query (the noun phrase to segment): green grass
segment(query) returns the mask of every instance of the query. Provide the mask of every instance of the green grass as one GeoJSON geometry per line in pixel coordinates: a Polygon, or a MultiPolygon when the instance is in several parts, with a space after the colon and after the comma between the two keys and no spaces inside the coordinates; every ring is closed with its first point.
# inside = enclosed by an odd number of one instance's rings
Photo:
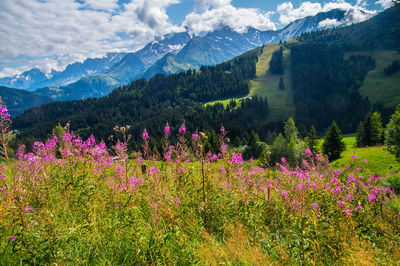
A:
{"type": "Polygon", "coordinates": [[[354,134],[352,135],[347,135],[343,138],[346,145],[346,150],[341,154],[341,158],[331,163],[335,168],[344,167],[354,162],[354,158],[352,158],[352,155],[357,155],[357,160],[367,159],[369,169],[373,169],[375,173],[381,176],[385,176],[391,173],[400,171],[400,162],[395,160],[395,156],[387,151],[384,146],[377,146],[361,148],[355,148],[356,140],[354,134]]]}
{"type": "Polygon", "coordinates": [[[368,73],[364,81],[363,86],[359,90],[362,96],[368,97],[371,103],[382,102],[385,107],[391,107],[396,105],[400,103],[400,71],[390,76],[386,76],[383,70],[395,60],[400,60],[400,54],[396,51],[368,51],[366,52],[360,52],[350,53],[345,56],[349,56],[355,54],[359,54],[363,55],[370,56],[376,61],[376,68],[368,73]]]}
{"type": "Polygon", "coordinates": [[[207,103],[204,105],[212,105],[217,103],[221,103],[225,106],[233,99],[239,104],[241,99],[254,96],[267,97],[269,104],[270,113],[268,119],[270,121],[285,120],[294,114],[294,108],[291,90],[290,53],[289,49],[284,51],[284,60],[283,58],[284,73],[283,77],[286,89],[282,91],[278,89],[279,82],[281,75],[277,75],[269,73],[269,62],[271,59],[273,52],[279,49],[279,44],[271,44],[264,47],[262,53],[258,58],[258,61],[256,67],[256,78],[250,81],[250,93],[244,97],[230,98],[213,101],[207,103]]]}
{"type": "Polygon", "coordinates": [[[279,90],[278,86],[281,75],[277,75],[269,73],[269,62],[271,59],[273,52],[280,48],[278,44],[273,44],[264,47],[263,53],[259,56],[257,65],[256,76],[255,80],[251,80],[251,86],[249,96],[254,96],[256,95],[268,98],[270,112],[268,121],[285,120],[294,114],[294,109],[292,95],[291,91],[290,52],[289,50],[285,50],[283,63],[284,69],[284,73],[283,77],[286,89],[283,91],[279,90]]]}

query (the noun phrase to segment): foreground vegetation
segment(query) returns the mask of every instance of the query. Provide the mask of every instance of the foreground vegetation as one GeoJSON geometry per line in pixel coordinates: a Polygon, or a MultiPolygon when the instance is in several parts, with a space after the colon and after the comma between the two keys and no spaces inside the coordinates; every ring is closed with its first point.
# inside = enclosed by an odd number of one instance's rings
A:
{"type": "Polygon", "coordinates": [[[335,169],[329,166],[327,158],[306,150],[300,167],[290,168],[284,157],[276,166],[263,169],[252,160],[245,162],[240,154],[230,152],[227,143],[227,131],[222,127],[219,134],[220,154],[204,153],[205,134],[196,132],[190,137],[184,124],[179,128],[176,146],[169,145],[171,130],[168,124],[164,129],[165,147],[162,161],[149,151],[149,134],[145,129],[142,134],[142,153],[128,153],[127,147],[130,137],[127,133],[130,127],[116,127],[115,131],[122,141],[117,140],[110,151],[103,142],[99,143],[92,137],[84,141],[68,129],[58,128],[45,143],[35,142],[33,152],[27,153],[22,145],[13,159],[9,158],[6,141],[9,117],[2,111],[2,151],[5,158],[1,166],[0,189],[0,264],[122,264],[147,263],[178,264],[198,263],[202,264],[233,263],[251,264],[282,263],[298,264],[333,263],[367,263],[396,264],[400,258],[400,199],[391,188],[386,186],[385,180],[369,170],[367,161],[355,158],[344,168],[335,169]],[[191,150],[187,145],[189,137],[192,144],[191,150]]]}

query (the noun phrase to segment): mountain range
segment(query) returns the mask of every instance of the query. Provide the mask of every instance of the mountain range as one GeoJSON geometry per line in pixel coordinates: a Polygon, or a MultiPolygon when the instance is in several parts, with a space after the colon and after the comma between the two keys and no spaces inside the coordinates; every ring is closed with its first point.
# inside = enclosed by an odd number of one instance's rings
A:
{"type": "MultiPolygon", "coordinates": [[[[344,27],[303,34],[298,38],[279,44],[263,45],[233,59],[214,66],[203,66],[198,70],[191,70],[169,75],[156,75],[148,80],[139,79],[116,89],[110,94],[104,97],[70,101],[62,101],[45,104],[28,110],[13,120],[13,126],[21,132],[20,136],[45,138],[58,123],[64,124],[70,121],[73,130],[82,137],[92,134],[105,140],[112,133],[112,128],[116,125],[133,125],[131,130],[136,143],[140,143],[140,133],[145,128],[152,134],[161,136],[166,121],[177,128],[183,120],[193,131],[196,127],[210,131],[215,130],[223,123],[232,138],[247,139],[253,129],[264,140],[268,131],[278,132],[282,130],[282,121],[292,116],[303,132],[313,124],[322,133],[334,119],[345,133],[355,132],[360,121],[369,111],[379,111],[386,122],[393,110],[394,106],[400,103],[400,70],[388,77],[383,71],[396,60],[400,60],[400,13],[396,7],[387,10],[364,22],[344,27]],[[270,67],[272,63],[281,65],[283,74],[271,73],[270,67]],[[284,83],[283,89],[280,83],[284,83]]],[[[176,54],[172,53],[164,55],[158,62],[172,66],[185,63],[180,54],[183,49],[176,54]]]]}
{"type": "Polygon", "coordinates": [[[217,30],[192,37],[187,31],[164,36],[162,40],[154,41],[148,44],[143,48],[135,52],[125,53],[109,53],[101,58],[88,58],[83,63],[79,62],[68,65],[64,71],[53,71],[49,74],[42,73],[39,69],[32,69],[21,74],[0,79],[0,86],[4,86],[32,91],[37,95],[56,100],[82,99],[92,97],[100,97],[108,94],[115,88],[121,85],[127,84],[136,79],[144,77],[148,79],[158,74],[169,74],[198,68],[203,65],[214,65],[231,59],[247,51],[266,44],[289,40],[306,32],[314,31],[320,28],[320,23],[326,20],[344,21],[346,13],[344,10],[337,9],[324,13],[320,13],[315,16],[308,17],[294,21],[282,29],[275,31],[261,31],[250,27],[243,33],[236,32],[230,28],[222,26],[217,30]]]}

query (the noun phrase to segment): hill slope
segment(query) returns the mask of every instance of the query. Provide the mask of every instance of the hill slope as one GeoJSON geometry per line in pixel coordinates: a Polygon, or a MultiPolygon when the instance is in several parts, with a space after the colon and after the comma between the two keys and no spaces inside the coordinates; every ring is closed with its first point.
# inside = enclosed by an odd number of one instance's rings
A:
{"type": "Polygon", "coordinates": [[[1,98],[3,103],[5,103],[11,116],[14,117],[23,113],[27,109],[46,103],[50,102],[51,100],[50,98],[41,96],[34,93],[22,90],[0,86],[0,92],[1,98]]]}

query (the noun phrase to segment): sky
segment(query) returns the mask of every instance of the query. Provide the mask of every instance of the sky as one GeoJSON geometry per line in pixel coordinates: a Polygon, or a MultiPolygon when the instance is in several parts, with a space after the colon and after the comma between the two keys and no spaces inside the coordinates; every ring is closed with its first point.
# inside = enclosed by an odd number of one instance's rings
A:
{"type": "MultiPolygon", "coordinates": [[[[222,25],[229,26],[237,32],[244,32],[249,26],[262,30],[276,30],[297,19],[338,8],[349,11],[348,24],[360,22],[391,6],[391,0],[311,0],[307,1],[295,0],[288,1],[266,0],[0,0],[0,77],[12,76],[33,68],[38,68],[46,74],[53,70],[61,71],[70,63],[81,62],[87,58],[103,57],[107,52],[131,52],[139,49],[149,42],[160,39],[166,34],[188,30],[193,35],[216,29],[222,25]]],[[[327,21],[329,25],[334,26],[335,22],[327,21]]]]}

